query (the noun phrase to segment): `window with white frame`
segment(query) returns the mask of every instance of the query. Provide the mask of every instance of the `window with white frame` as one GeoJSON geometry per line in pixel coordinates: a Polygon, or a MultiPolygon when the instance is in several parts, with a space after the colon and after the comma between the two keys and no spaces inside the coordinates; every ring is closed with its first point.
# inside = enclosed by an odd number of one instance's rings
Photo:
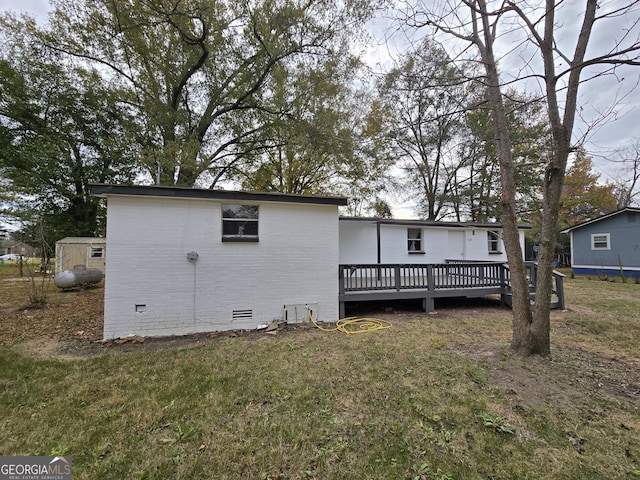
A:
{"type": "Polygon", "coordinates": [[[258,242],[258,228],[259,210],[258,206],[253,205],[231,204],[226,204],[222,206],[222,238],[223,242],[227,241],[248,242],[258,242]]]}
{"type": "Polygon", "coordinates": [[[610,233],[604,233],[600,234],[591,234],[591,250],[610,250],[610,233]]]}
{"type": "Polygon", "coordinates": [[[408,252],[411,253],[423,253],[422,236],[422,229],[408,228],[407,230],[408,252]]]}
{"type": "Polygon", "coordinates": [[[500,237],[498,231],[487,231],[488,248],[488,252],[495,254],[502,253],[500,246],[500,237]]]}

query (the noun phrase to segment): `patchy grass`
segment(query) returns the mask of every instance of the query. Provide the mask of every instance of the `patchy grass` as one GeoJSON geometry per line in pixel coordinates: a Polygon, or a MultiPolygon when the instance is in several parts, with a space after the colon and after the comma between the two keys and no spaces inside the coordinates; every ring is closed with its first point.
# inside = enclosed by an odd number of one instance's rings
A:
{"type": "MultiPolygon", "coordinates": [[[[29,311],[28,323],[20,310],[0,315],[0,450],[4,455],[65,453],[73,456],[74,478],[358,479],[441,479],[640,478],[640,286],[567,278],[568,311],[552,313],[553,354],[550,359],[516,357],[509,351],[511,313],[488,301],[439,304],[436,316],[413,311],[371,314],[392,321],[393,329],[351,336],[302,327],[271,336],[256,334],[221,337],[176,348],[157,342],[106,348],[95,344],[79,358],[57,354],[88,340],[74,332],[98,332],[102,289],[54,295],[46,309],[29,311]],[[32,342],[47,334],[59,350],[36,351],[32,342]]],[[[11,289],[9,279],[0,276],[0,293],[11,289]]]]}

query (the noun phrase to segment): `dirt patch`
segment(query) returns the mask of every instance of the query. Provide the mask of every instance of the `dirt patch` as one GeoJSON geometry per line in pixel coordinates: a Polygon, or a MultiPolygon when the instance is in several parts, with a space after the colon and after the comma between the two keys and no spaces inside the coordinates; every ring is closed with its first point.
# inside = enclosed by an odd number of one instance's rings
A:
{"type": "MultiPolygon", "coordinates": [[[[180,336],[158,337],[132,337],[107,341],[98,340],[94,341],[59,341],[58,346],[54,354],[76,358],[92,356],[102,354],[110,351],[127,353],[132,352],[150,352],[166,350],[175,350],[185,348],[190,348],[204,345],[222,338],[245,338],[249,340],[257,340],[268,337],[263,330],[257,331],[234,330],[225,332],[202,333],[180,336]]],[[[298,328],[297,326],[288,326],[286,331],[292,331],[298,328]]],[[[281,335],[286,332],[282,329],[277,335],[281,335]]]]}
{"type": "Polygon", "coordinates": [[[497,346],[475,346],[459,346],[452,350],[456,353],[476,359],[478,363],[487,369],[490,384],[502,391],[514,397],[514,403],[523,407],[537,407],[547,404],[568,404],[583,403],[586,397],[603,397],[610,396],[640,402],[640,363],[607,357],[579,349],[555,345],[549,358],[535,356],[524,359],[505,348],[497,346]]]}

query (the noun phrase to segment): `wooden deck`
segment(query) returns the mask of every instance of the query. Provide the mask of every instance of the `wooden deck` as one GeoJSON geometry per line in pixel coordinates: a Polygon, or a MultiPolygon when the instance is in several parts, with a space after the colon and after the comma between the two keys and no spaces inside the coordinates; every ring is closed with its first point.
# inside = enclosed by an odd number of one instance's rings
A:
{"type": "MultiPolygon", "coordinates": [[[[511,291],[509,270],[506,264],[491,262],[453,262],[438,264],[359,264],[339,266],[339,298],[341,319],[345,314],[345,304],[349,302],[396,299],[422,299],[426,313],[434,310],[434,299],[445,297],[462,297],[473,298],[496,294],[500,295],[503,303],[510,306],[511,291]]],[[[558,300],[552,303],[552,308],[564,308],[563,275],[554,271],[554,293],[558,300]]],[[[530,292],[534,297],[537,268],[535,263],[526,262],[530,292]]]]}

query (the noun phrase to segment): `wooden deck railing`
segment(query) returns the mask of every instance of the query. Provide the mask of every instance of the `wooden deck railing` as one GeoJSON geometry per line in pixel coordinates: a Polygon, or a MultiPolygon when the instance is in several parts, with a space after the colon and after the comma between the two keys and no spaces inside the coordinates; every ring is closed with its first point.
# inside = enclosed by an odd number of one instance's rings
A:
{"type": "MultiPolygon", "coordinates": [[[[433,292],[432,296],[438,297],[437,291],[452,290],[463,292],[466,290],[494,288],[504,295],[510,293],[510,271],[505,263],[489,262],[450,261],[446,263],[434,264],[346,264],[339,266],[339,292],[341,296],[349,293],[366,292],[395,292],[415,290],[433,292]]],[[[554,272],[552,288],[558,299],[553,305],[557,308],[565,309],[564,298],[563,275],[558,272],[554,272]]],[[[535,292],[537,266],[536,262],[525,262],[530,291],[535,292]]]]}
{"type": "Polygon", "coordinates": [[[441,264],[374,264],[340,265],[340,293],[363,291],[417,289],[435,290],[453,288],[469,288],[493,286],[507,287],[508,277],[508,271],[502,263],[445,263],[441,264]]]}

